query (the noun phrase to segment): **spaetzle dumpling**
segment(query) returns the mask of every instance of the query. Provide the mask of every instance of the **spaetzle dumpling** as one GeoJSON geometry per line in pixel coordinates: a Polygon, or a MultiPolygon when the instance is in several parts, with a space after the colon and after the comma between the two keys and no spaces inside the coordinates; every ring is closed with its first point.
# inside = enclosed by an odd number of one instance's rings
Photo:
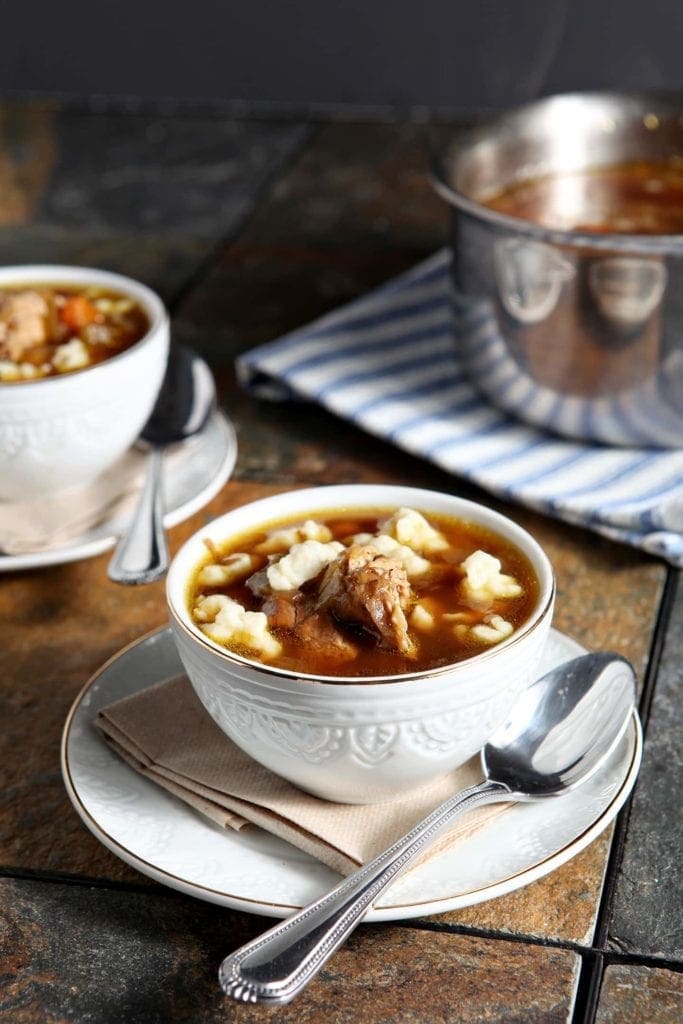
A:
{"type": "Polygon", "coordinates": [[[266,573],[268,581],[273,590],[287,591],[296,589],[309,580],[314,578],[345,549],[340,542],[335,541],[324,543],[314,540],[308,540],[291,546],[289,553],[267,567],[266,573]]]}
{"type": "Polygon", "coordinates": [[[269,632],[267,616],[262,612],[247,611],[242,605],[226,595],[217,594],[198,598],[194,610],[195,617],[200,623],[200,627],[205,634],[218,643],[230,642],[240,644],[259,653],[265,658],[276,657],[281,651],[281,643],[269,632]]]}
{"type": "Polygon", "coordinates": [[[308,518],[302,525],[289,528],[283,528],[273,531],[254,549],[261,553],[270,554],[288,551],[294,544],[303,542],[307,540],[315,540],[325,544],[333,539],[331,530],[324,524],[308,518]]]}
{"type": "Polygon", "coordinates": [[[522,594],[522,587],[514,577],[501,572],[502,565],[499,559],[492,555],[481,550],[476,550],[461,563],[461,567],[466,573],[461,585],[463,593],[467,601],[476,606],[486,606],[490,604],[497,598],[509,598],[518,596],[522,594]]]}
{"type": "Polygon", "coordinates": [[[204,586],[225,586],[245,577],[250,573],[254,564],[254,558],[246,552],[239,552],[230,556],[226,562],[210,563],[203,567],[198,576],[198,582],[204,586]]]}
{"type": "Polygon", "coordinates": [[[400,507],[382,526],[380,532],[394,538],[401,544],[409,547],[421,554],[431,555],[446,550],[449,545],[444,536],[430,524],[420,512],[406,507],[400,507]]]}

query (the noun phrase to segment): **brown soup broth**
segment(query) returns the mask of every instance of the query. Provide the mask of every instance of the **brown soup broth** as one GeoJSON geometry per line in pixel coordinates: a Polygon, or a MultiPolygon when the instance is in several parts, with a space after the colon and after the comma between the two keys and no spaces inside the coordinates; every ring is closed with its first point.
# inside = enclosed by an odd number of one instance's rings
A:
{"type": "MultiPolygon", "coordinates": [[[[416,602],[427,596],[439,612],[454,613],[469,607],[459,598],[458,591],[463,572],[458,566],[470,554],[479,549],[498,558],[502,565],[501,572],[514,576],[522,588],[521,596],[495,599],[493,608],[517,628],[528,619],[538,599],[539,584],[530,562],[514,545],[490,530],[459,519],[432,513],[422,513],[431,525],[442,533],[450,546],[442,552],[428,556],[436,571],[410,580],[416,602]]],[[[408,674],[433,669],[461,661],[491,647],[456,637],[452,621],[440,621],[438,613],[436,628],[428,633],[410,632],[417,642],[418,654],[414,659],[379,645],[377,639],[361,629],[342,625],[360,651],[353,661],[335,663],[306,644],[290,631],[273,627],[271,631],[282,644],[282,653],[267,663],[297,673],[348,677],[408,674]]],[[[309,518],[328,526],[334,538],[348,547],[352,535],[375,532],[393,514],[391,509],[313,512],[305,516],[269,522],[257,530],[239,535],[210,552],[198,566],[188,586],[187,601],[191,612],[198,597],[215,593],[224,593],[251,611],[260,611],[262,603],[243,581],[226,586],[210,587],[199,583],[197,578],[203,567],[238,552],[250,553],[275,530],[297,526],[309,518]]],[[[231,650],[252,660],[260,660],[252,651],[229,644],[231,650]]],[[[252,574],[268,564],[268,555],[257,555],[252,574]]]]}
{"type": "Polygon", "coordinates": [[[38,379],[89,368],[131,347],[146,335],[150,327],[150,321],[142,306],[131,297],[117,291],[97,286],[81,286],[28,282],[20,285],[0,288],[0,365],[4,371],[0,376],[3,382],[38,379]]]}
{"type": "Polygon", "coordinates": [[[668,160],[627,162],[568,173],[556,173],[518,181],[497,193],[482,199],[483,205],[493,210],[555,229],[607,233],[662,234],[683,234],[683,157],[672,157],[668,160]]]}

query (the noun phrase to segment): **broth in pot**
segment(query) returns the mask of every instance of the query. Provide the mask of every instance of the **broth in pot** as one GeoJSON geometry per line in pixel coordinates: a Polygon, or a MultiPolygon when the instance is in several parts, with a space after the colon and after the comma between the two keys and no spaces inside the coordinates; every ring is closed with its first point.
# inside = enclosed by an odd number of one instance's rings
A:
{"type": "Polygon", "coordinates": [[[501,213],[537,223],[548,228],[584,232],[665,235],[683,234],[683,157],[673,156],[665,161],[634,161],[564,173],[555,173],[518,181],[496,193],[481,200],[482,204],[501,213]]]}

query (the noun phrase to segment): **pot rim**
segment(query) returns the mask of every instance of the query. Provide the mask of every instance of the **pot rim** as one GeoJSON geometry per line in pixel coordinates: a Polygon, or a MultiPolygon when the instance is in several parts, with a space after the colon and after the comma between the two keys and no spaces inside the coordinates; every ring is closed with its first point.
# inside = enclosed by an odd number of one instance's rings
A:
{"type": "MultiPolygon", "coordinates": [[[[452,176],[447,172],[446,153],[442,150],[431,155],[430,178],[437,194],[457,210],[503,231],[570,248],[592,248],[597,250],[624,251],[654,255],[683,254],[683,234],[650,234],[580,231],[546,227],[528,220],[491,209],[475,199],[469,197],[452,183],[452,176]]],[[[625,107],[625,114],[641,118],[648,112],[677,117],[683,127],[683,95],[674,91],[629,92],[603,91],[579,91],[552,95],[503,112],[489,121],[464,130],[453,144],[459,153],[453,158],[456,166],[477,143],[494,138],[503,128],[512,127],[529,115],[542,109],[574,102],[598,103],[606,107],[618,105],[625,107]]]]}

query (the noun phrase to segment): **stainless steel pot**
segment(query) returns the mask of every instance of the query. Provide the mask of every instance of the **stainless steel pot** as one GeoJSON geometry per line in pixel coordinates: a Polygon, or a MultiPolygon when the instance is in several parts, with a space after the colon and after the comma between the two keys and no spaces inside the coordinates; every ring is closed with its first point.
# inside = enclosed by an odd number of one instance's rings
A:
{"type": "Polygon", "coordinates": [[[683,235],[616,234],[555,229],[490,209],[481,202],[516,181],[631,161],[656,160],[683,155],[683,100],[668,96],[588,93],[550,97],[503,115],[496,120],[450,140],[435,156],[434,181],[437,191],[451,204],[454,301],[460,357],[468,375],[491,402],[524,420],[566,436],[613,445],[683,447],[683,235]]]}

